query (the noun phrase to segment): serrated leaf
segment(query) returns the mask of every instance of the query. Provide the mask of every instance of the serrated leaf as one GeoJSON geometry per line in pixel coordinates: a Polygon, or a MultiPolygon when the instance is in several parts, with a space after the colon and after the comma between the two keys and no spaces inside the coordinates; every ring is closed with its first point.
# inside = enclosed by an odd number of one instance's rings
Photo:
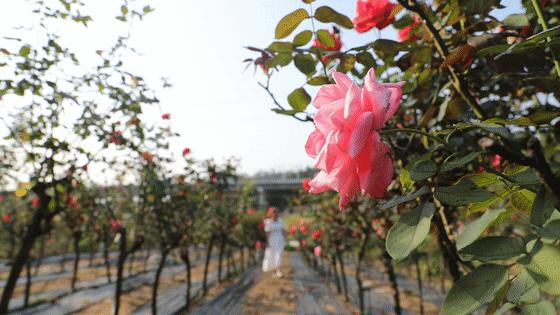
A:
{"type": "Polygon", "coordinates": [[[336,42],[332,35],[327,31],[325,30],[318,30],[316,33],[318,40],[324,45],[329,48],[331,48],[335,47],[336,42]]]}
{"type": "Polygon", "coordinates": [[[459,252],[464,260],[478,260],[484,262],[488,262],[496,260],[507,260],[521,256],[525,251],[525,247],[523,241],[518,238],[513,238],[497,236],[491,236],[489,237],[482,238],[462,248],[459,252]]]}
{"type": "Polygon", "coordinates": [[[424,195],[430,192],[430,189],[426,186],[424,186],[420,188],[420,189],[413,193],[408,195],[400,196],[393,197],[392,199],[380,205],[379,208],[383,210],[384,209],[388,209],[397,205],[414,200],[415,199],[420,196],[424,195]]]}
{"type": "Polygon", "coordinates": [[[448,161],[445,162],[441,169],[443,171],[449,171],[462,166],[470,162],[478,157],[481,153],[482,152],[472,152],[461,158],[448,161]]]}
{"type": "Polygon", "coordinates": [[[415,162],[411,170],[410,175],[411,179],[416,182],[417,181],[423,180],[432,176],[437,172],[437,165],[431,160],[422,160],[415,162]]]}
{"type": "Polygon", "coordinates": [[[397,222],[391,227],[387,234],[386,245],[387,250],[392,257],[397,260],[404,259],[424,241],[429,232],[431,220],[435,212],[435,207],[431,202],[426,202],[406,214],[401,216],[397,222]]]}
{"type": "Polygon", "coordinates": [[[503,266],[493,265],[488,264],[478,267],[468,274],[457,281],[447,295],[444,302],[441,312],[442,314],[465,315],[469,314],[481,308],[483,305],[492,301],[500,290],[506,283],[508,276],[507,268],[503,266]]]}
{"type": "Polygon", "coordinates": [[[515,304],[526,303],[535,303],[539,301],[540,295],[538,287],[535,281],[528,274],[527,270],[523,269],[516,277],[512,282],[512,283],[505,298],[510,302],[515,304]]]}
{"type": "Polygon", "coordinates": [[[497,209],[495,210],[490,210],[486,212],[480,217],[472,222],[465,225],[463,232],[458,235],[456,244],[457,250],[460,250],[471,244],[481,236],[485,231],[489,227],[497,220],[500,215],[507,211],[504,209],[497,209]]]}
{"type": "Polygon", "coordinates": [[[513,28],[520,28],[524,26],[528,26],[529,25],[529,21],[526,15],[524,14],[509,14],[502,22],[505,26],[513,28]]]}
{"type": "Polygon", "coordinates": [[[560,295],[560,250],[557,246],[541,243],[543,242],[537,242],[531,251],[531,253],[528,257],[522,258],[519,262],[523,264],[527,270],[531,278],[536,282],[540,289],[542,291],[554,296],[560,295]]]}
{"type": "Polygon", "coordinates": [[[300,112],[304,111],[307,107],[311,100],[311,98],[304,88],[297,88],[288,95],[288,102],[293,109],[294,110],[298,112],[300,112]]]}
{"type": "Polygon", "coordinates": [[[292,42],[295,47],[296,45],[296,47],[305,45],[311,41],[313,35],[312,31],[308,30],[304,30],[295,36],[292,42]]]}
{"type": "Polygon", "coordinates": [[[269,67],[284,66],[288,65],[292,60],[292,55],[289,53],[279,53],[271,59],[269,59],[266,63],[269,67]]]}
{"type": "Polygon", "coordinates": [[[466,180],[472,181],[476,186],[480,187],[484,187],[495,184],[500,182],[500,177],[497,175],[490,173],[485,172],[483,173],[475,174],[471,174],[464,176],[461,180],[461,181],[466,180]]]}
{"type": "Polygon", "coordinates": [[[275,41],[268,46],[266,50],[271,52],[286,53],[290,53],[293,51],[293,47],[292,43],[288,42],[285,42],[275,41]]]}
{"type": "Polygon", "coordinates": [[[315,18],[321,22],[326,23],[335,23],[345,28],[349,29],[353,29],[353,24],[351,20],[346,15],[342,14],[327,6],[321,6],[315,10],[315,15],[314,13],[315,18]]]}
{"type": "Polygon", "coordinates": [[[314,86],[319,86],[321,85],[330,84],[330,82],[328,78],[324,76],[317,76],[312,78],[307,81],[307,84],[314,86]]]}
{"type": "Polygon", "coordinates": [[[290,35],[304,19],[309,18],[308,12],[304,9],[300,8],[290,13],[282,18],[277,25],[275,31],[275,38],[280,39],[284,38],[290,35]]]}
{"type": "Polygon", "coordinates": [[[294,58],[294,63],[297,69],[301,71],[305,75],[309,76],[315,73],[316,71],[316,61],[311,54],[303,55],[297,54],[294,58]]]}
{"type": "Polygon", "coordinates": [[[495,196],[493,193],[477,187],[474,183],[468,180],[464,180],[453,186],[443,187],[437,187],[434,194],[436,198],[442,202],[448,205],[455,206],[460,206],[475,202],[479,202],[487,200],[495,196]]]}
{"type": "Polygon", "coordinates": [[[511,207],[515,210],[519,212],[530,213],[535,195],[536,194],[526,189],[522,189],[524,190],[517,191],[510,195],[509,199],[509,203],[511,207]]]}
{"type": "Polygon", "coordinates": [[[553,315],[557,314],[557,311],[555,305],[550,301],[546,300],[533,304],[531,304],[524,306],[521,312],[522,315],[553,315]]]}

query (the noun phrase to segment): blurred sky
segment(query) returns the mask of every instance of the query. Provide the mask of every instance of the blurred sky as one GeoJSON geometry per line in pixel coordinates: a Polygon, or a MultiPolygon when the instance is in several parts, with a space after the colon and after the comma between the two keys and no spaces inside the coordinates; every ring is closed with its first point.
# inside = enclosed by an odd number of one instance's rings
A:
{"type": "MultiPolygon", "coordinates": [[[[244,72],[243,59],[257,55],[243,48],[245,46],[265,47],[274,40],[274,28],[279,18],[300,7],[307,7],[299,0],[245,0],[241,1],[219,0],[208,1],[192,0],[160,0],[151,2],[139,1],[139,11],[146,2],[155,9],[144,21],[132,24],[132,46],[142,54],[128,57],[125,61],[131,71],[145,77],[158,92],[160,107],[148,112],[146,119],[159,119],[162,113],[171,112],[170,126],[182,136],[173,143],[173,149],[179,152],[186,146],[190,147],[195,157],[202,159],[213,157],[219,160],[231,156],[240,158],[243,172],[250,174],[260,170],[278,170],[297,169],[312,165],[312,160],[305,155],[304,146],[307,136],[313,130],[313,125],[271,112],[272,103],[266,92],[257,85],[257,81],[264,81],[265,77],[258,69],[255,74],[252,67],[244,72]],[[174,86],[169,89],[160,89],[162,77],[167,77],[174,86]]],[[[94,21],[87,29],[77,25],[60,27],[59,31],[69,46],[93,59],[95,50],[107,48],[118,35],[127,31],[114,18],[119,12],[120,0],[82,0],[87,4],[85,13],[93,15],[94,21]]],[[[278,99],[285,103],[288,92],[305,82],[305,77],[292,66],[273,76],[271,86],[278,99]]],[[[25,24],[29,16],[29,6],[22,0],[13,1],[0,12],[0,26],[3,31],[9,27],[25,24]]],[[[342,29],[341,36],[345,47],[355,46],[380,38],[396,38],[396,31],[390,27],[380,32],[375,30],[362,34],[342,29]]],[[[355,10],[355,0],[317,0],[314,5],[329,5],[352,18],[355,10]]],[[[509,9],[495,11],[495,16],[501,18],[511,13],[521,12],[520,1],[504,0],[509,9]]],[[[306,19],[298,29],[310,28],[310,21],[306,19]]]]}

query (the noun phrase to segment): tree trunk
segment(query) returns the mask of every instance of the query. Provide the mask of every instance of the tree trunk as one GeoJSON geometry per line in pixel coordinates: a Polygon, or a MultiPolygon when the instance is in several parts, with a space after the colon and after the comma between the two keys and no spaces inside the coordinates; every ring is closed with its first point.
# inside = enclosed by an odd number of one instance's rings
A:
{"type": "Polygon", "coordinates": [[[187,311],[190,306],[191,300],[191,286],[192,280],[191,282],[192,277],[191,272],[191,263],[189,253],[189,249],[188,247],[184,247],[181,252],[181,257],[185,265],[187,280],[187,286],[185,296],[185,311],[186,309],[187,311]]]}
{"type": "Polygon", "coordinates": [[[359,305],[361,314],[365,314],[365,307],[364,290],[361,277],[361,267],[365,254],[369,237],[369,233],[366,232],[361,244],[357,259],[356,268],[356,272],[355,277],[358,285],[359,305]]]}
{"type": "Polygon", "coordinates": [[[39,193],[40,197],[40,202],[39,207],[35,211],[32,218],[29,223],[25,234],[22,240],[20,248],[15,258],[12,262],[12,264],[8,278],[4,286],[0,303],[0,314],[7,314],[8,312],[9,303],[16,285],[17,281],[25,263],[28,260],[30,252],[34,244],[43,218],[43,214],[48,207],[51,198],[43,193],[39,193]]]}
{"type": "Polygon", "coordinates": [[[106,230],[104,233],[103,248],[103,250],[104,262],[106,270],[106,274],[108,281],[108,283],[112,283],[110,266],[109,257],[109,246],[108,233],[106,230]]]}
{"type": "Polygon", "coordinates": [[[45,248],[46,238],[44,235],[42,238],[41,236],[41,241],[39,251],[39,257],[35,266],[34,275],[35,276],[37,276],[39,272],[39,270],[42,264],[45,254],[45,248]]]}
{"type": "Polygon", "coordinates": [[[331,259],[333,271],[333,273],[335,280],[335,286],[336,284],[337,291],[339,294],[343,292],[342,291],[339,277],[337,269],[337,265],[336,260],[337,262],[336,256],[333,254],[331,259]]]}
{"type": "Polygon", "coordinates": [[[213,235],[210,239],[207,249],[204,272],[203,281],[203,295],[206,295],[208,287],[207,286],[207,282],[209,265],[211,257],[212,249],[214,241],[213,235]]]}
{"type": "Polygon", "coordinates": [[[71,283],[71,292],[75,292],[76,290],[75,286],[77,281],[77,275],[79,266],[80,254],[80,249],[79,245],[81,238],[81,232],[75,232],[73,236],[74,249],[75,257],[74,256],[73,273],[71,283]]]}
{"type": "Polygon", "coordinates": [[[222,266],[224,251],[226,243],[226,236],[224,235],[222,235],[219,249],[218,268],[218,282],[222,283],[222,266]]]}
{"type": "Polygon", "coordinates": [[[396,274],[394,270],[391,257],[387,251],[385,250],[383,254],[384,261],[386,269],[386,272],[390,281],[393,290],[394,296],[393,294],[394,302],[394,310],[396,315],[401,315],[402,313],[400,302],[400,295],[397,280],[396,274]]]}
{"type": "Polygon", "coordinates": [[[349,301],[349,298],[347,284],[347,280],[345,272],[344,263],[341,252],[338,249],[337,251],[337,255],[340,265],[341,274],[343,289],[344,293],[345,301],[349,301]]]}
{"type": "Polygon", "coordinates": [[[169,252],[167,249],[165,249],[161,251],[161,256],[155,276],[152,291],[152,299],[151,303],[152,315],[157,315],[157,298],[159,286],[160,277],[165,265],[166,260],[169,252]]]}
{"type": "Polygon", "coordinates": [[[24,308],[27,308],[29,304],[29,299],[31,286],[32,282],[31,267],[31,261],[29,258],[28,261],[26,263],[26,280],[25,289],[24,304],[24,308]]]}
{"type": "Polygon", "coordinates": [[[127,252],[126,245],[127,247],[126,240],[127,236],[126,232],[126,228],[120,226],[119,235],[120,233],[119,248],[119,253],[117,265],[117,276],[115,292],[114,309],[114,315],[118,315],[120,307],[120,300],[122,293],[122,289],[123,275],[124,265],[126,258],[126,250],[127,252]]]}
{"type": "Polygon", "coordinates": [[[420,265],[420,257],[417,255],[415,258],[416,273],[417,277],[418,286],[420,303],[419,304],[420,311],[420,315],[424,315],[423,295],[423,286],[421,270],[420,265]]]}
{"type": "Polygon", "coordinates": [[[150,250],[148,249],[146,249],[146,253],[144,258],[143,267],[143,272],[147,272],[147,267],[150,255],[150,250]]]}
{"type": "Polygon", "coordinates": [[[93,267],[93,262],[95,254],[96,246],[96,244],[91,240],[92,242],[89,247],[89,251],[88,264],[89,267],[93,267]]]}
{"type": "Polygon", "coordinates": [[[244,250],[243,246],[240,246],[240,271],[243,272],[245,268],[244,255],[244,250]]]}
{"type": "Polygon", "coordinates": [[[135,258],[135,252],[132,252],[130,256],[128,268],[128,276],[130,277],[132,276],[133,268],[135,266],[133,266],[135,258]]]}

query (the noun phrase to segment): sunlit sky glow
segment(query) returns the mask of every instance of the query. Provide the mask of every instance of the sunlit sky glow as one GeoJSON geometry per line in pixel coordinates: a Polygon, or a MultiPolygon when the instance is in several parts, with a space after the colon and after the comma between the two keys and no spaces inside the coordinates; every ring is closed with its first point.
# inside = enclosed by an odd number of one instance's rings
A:
{"type": "MultiPolygon", "coordinates": [[[[257,85],[257,81],[264,81],[265,77],[259,70],[255,74],[252,67],[246,71],[242,59],[256,56],[243,46],[265,47],[274,40],[274,27],[281,17],[305,4],[297,0],[248,0],[238,1],[158,0],[149,4],[156,9],[141,22],[135,22],[131,27],[131,44],[141,55],[128,57],[125,61],[131,71],[143,76],[156,90],[161,105],[145,114],[145,119],[159,119],[162,113],[171,112],[170,126],[182,136],[172,142],[173,150],[180,152],[184,146],[190,147],[195,157],[201,159],[213,157],[219,160],[231,156],[240,158],[243,172],[250,174],[260,170],[278,170],[297,169],[312,165],[312,160],[306,156],[303,146],[314,125],[271,113],[272,103],[266,92],[257,85]],[[161,88],[161,77],[167,77],[173,86],[168,89],[161,88]]],[[[78,25],[59,28],[65,43],[74,50],[83,54],[85,59],[94,58],[95,50],[108,48],[119,34],[123,34],[128,30],[113,18],[119,13],[120,0],[85,0],[87,11],[82,13],[93,15],[94,21],[87,29],[78,25]]],[[[30,17],[29,7],[26,1],[11,1],[10,5],[0,12],[0,27],[4,30],[24,24],[30,17]]],[[[273,77],[271,85],[278,99],[284,102],[287,94],[294,88],[305,82],[305,77],[292,67],[273,77]]],[[[380,37],[395,38],[396,31],[390,27],[381,32],[373,30],[365,34],[358,34],[350,30],[342,30],[341,37],[346,48],[362,44],[380,37]]],[[[318,0],[313,5],[329,5],[353,18],[356,1],[318,0]]],[[[519,1],[504,1],[510,8],[494,12],[496,17],[502,18],[508,14],[521,11],[519,1]]],[[[310,28],[310,21],[305,21],[298,29],[310,28]]]]}

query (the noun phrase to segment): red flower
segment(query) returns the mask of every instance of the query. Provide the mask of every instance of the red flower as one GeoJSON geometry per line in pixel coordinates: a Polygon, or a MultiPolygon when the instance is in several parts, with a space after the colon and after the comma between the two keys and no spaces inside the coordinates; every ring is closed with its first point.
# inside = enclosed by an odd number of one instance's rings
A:
{"type": "Polygon", "coordinates": [[[293,236],[295,236],[297,232],[297,227],[293,224],[291,225],[290,226],[290,234],[293,236]]]}
{"type": "Polygon", "coordinates": [[[265,225],[264,222],[261,221],[258,225],[258,227],[257,225],[258,229],[264,229],[265,225]]]}
{"type": "Polygon", "coordinates": [[[391,3],[387,0],[357,0],[356,15],[353,21],[356,31],[360,33],[366,32],[375,27],[380,30],[392,23],[395,19],[395,4],[391,3]]]}
{"type": "Polygon", "coordinates": [[[263,245],[262,247],[262,242],[259,240],[257,240],[255,244],[255,247],[258,251],[258,249],[262,249],[263,245]]]}
{"type": "Polygon", "coordinates": [[[0,195],[0,202],[3,202],[5,200],[5,196],[4,195],[0,195]]]}
{"type": "Polygon", "coordinates": [[[11,215],[7,214],[3,214],[1,218],[2,222],[6,223],[10,223],[12,220],[12,219],[11,215]]]}
{"type": "Polygon", "coordinates": [[[237,225],[238,221],[237,222],[237,217],[236,219],[235,217],[231,219],[231,225],[233,226],[237,225]]]}
{"type": "Polygon", "coordinates": [[[312,238],[317,239],[321,237],[322,233],[323,232],[319,229],[317,230],[315,230],[312,235],[312,238]]]}
{"type": "Polygon", "coordinates": [[[308,230],[307,231],[307,227],[303,224],[299,226],[299,229],[301,233],[306,234],[308,230]]]}
{"type": "Polygon", "coordinates": [[[409,40],[414,41],[418,38],[415,34],[410,35],[420,23],[420,22],[419,18],[415,15],[413,17],[413,23],[399,30],[398,33],[399,40],[402,42],[409,40]]]}
{"type": "Polygon", "coordinates": [[[300,241],[300,243],[302,247],[306,247],[307,245],[307,240],[304,239],[300,241]]]}
{"type": "Polygon", "coordinates": [[[122,221],[120,220],[111,220],[111,230],[115,233],[119,230],[122,225],[122,221]]]}
{"type": "Polygon", "coordinates": [[[304,178],[302,182],[302,186],[305,191],[309,191],[311,188],[311,187],[309,183],[311,180],[308,178],[304,178]]]}
{"type": "Polygon", "coordinates": [[[170,113],[166,113],[164,114],[160,117],[164,120],[169,120],[170,118],[170,113]]]}
{"type": "Polygon", "coordinates": [[[314,249],[314,256],[319,257],[321,256],[321,252],[322,252],[321,246],[316,246],[314,249]]]}
{"type": "Polygon", "coordinates": [[[147,161],[148,162],[153,162],[154,156],[149,152],[143,152],[142,155],[143,159],[147,161]]]}
{"type": "Polygon", "coordinates": [[[272,207],[268,207],[267,212],[268,216],[272,216],[274,211],[274,208],[272,207]]]}
{"type": "Polygon", "coordinates": [[[183,156],[184,156],[188,155],[191,151],[190,148],[186,147],[188,148],[184,148],[182,152],[183,156]]]}
{"type": "Polygon", "coordinates": [[[110,139],[110,143],[116,144],[120,144],[121,142],[122,135],[122,131],[114,131],[112,134],[110,139]]]}
{"type": "Polygon", "coordinates": [[[500,155],[496,154],[491,157],[491,164],[494,169],[499,170],[500,170],[501,166],[502,157],[500,155]]]}
{"type": "MultiPolygon", "coordinates": [[[[322,43],[318,38],[314,40],[313,47],[315,47],[320,48],[329,51],[333,51],[335,52],[340,51],[341,47],[342,49],[342,44],[338,30],[334,27],[333,30],[329,32],[334,40],[335,41],[333,46],[328,46],[322,43]]],[[[331,56],[324,56],[320,59],[325,63],[329,63],[328,62],[333,59],[333,57],[331,56]]]]}
{"type": "Polygon", "coordinates": [[[31,202],[33,206],[33,207],[38,208],[39,206],[40,201],[38,196],[35,196],[32,200],[32,202],[31,202]]]}

